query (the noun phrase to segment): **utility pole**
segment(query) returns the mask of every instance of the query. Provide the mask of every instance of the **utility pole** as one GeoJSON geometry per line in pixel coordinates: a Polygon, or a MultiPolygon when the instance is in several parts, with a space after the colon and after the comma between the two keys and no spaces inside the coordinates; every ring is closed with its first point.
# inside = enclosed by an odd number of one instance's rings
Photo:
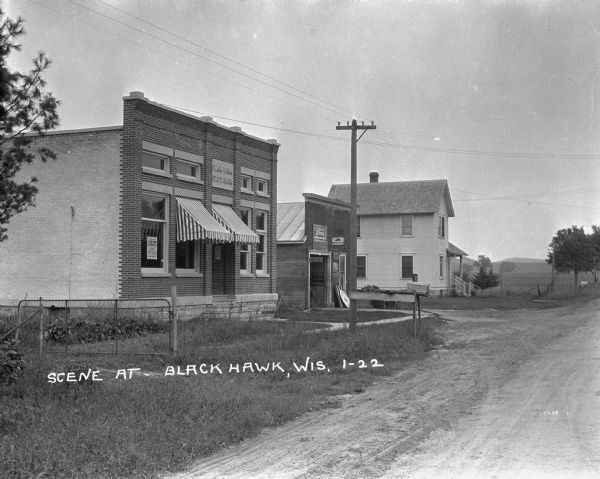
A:
{"type": "Polygon", "coordinates": [[[357,143],[367,130],[376,128],[372,121],[370,125],[364,125],[364,122],[359,126],[355,118],[350,125],[348,122],[346,126],[342,126],[338,123],[336,130],[351,130],[351,188],[350,195],[351,199],[350,220],[350,239],[349,243],[347,272],[349,273],[347,286],[348,294],[350,298],[349,319],[349,324],[352,331],[356,330],[357,314],[356,300],[351,298],[351,293],[356,292],[357,254],[357,143]],[[364,130],[362,134],[357,138],[357,130],[364,130]]]}

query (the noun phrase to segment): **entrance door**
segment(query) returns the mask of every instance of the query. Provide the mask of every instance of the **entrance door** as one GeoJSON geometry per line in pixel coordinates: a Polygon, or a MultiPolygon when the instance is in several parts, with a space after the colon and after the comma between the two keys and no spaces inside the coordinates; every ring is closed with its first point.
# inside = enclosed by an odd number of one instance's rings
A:
{"type": "Polygon", "coordinates": [[[311,254],[309,258],[310,272],[309,283],[310,307],[325,307],[329,305],[330,299],[329,290],[331,286],[329,266],[330,256],[316,255],[311,254]]]}
{"type": "Polygon", "coordinates": [[[212,295],[224,295],[228,289],[226,285],[226,263],[227,249],[226,245],[220,244],[214,244],[212,248],[212,295]]]}

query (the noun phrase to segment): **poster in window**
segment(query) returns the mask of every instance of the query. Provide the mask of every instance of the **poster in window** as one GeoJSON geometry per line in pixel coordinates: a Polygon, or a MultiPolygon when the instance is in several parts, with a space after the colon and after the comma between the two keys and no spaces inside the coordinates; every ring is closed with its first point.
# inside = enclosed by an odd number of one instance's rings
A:
{"type": "Polygon", "coordinates": [[[327,226],[321,225],[313,224],[313,249],[319,251],[327,251],[328,247],[327,242],[327,226]]]}
{"type": "Polygon", "coordinates": [[[157,260],[158,238],[156,237],[152,237],[148,236],[146,239],[147,245],[147,256],[146,256],[148,260],[157,260]]]}

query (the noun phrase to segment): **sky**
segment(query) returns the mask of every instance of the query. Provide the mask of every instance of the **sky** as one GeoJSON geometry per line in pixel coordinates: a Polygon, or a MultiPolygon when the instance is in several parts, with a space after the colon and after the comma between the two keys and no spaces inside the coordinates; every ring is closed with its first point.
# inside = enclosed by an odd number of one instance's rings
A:
{"type": "Polygon", "coordinates": [[[302,192],[327,195],[332,183],[350,183],[350,134],[334,127],[354,119],[377,125],[360,139],[358,146],[358,180],[368,183],[370,170],[379,172],[379,181],[447,179],[455,212],[449,223],[449,240],[474,258],[483,253],[496,261],[511,257],[545,258],[554,233],[563,227],[600,225],[600,3],[565,1],[372,1],[94,0],[3,0],[1,9],[12,18],[23,16],[27,34],[22,39],[22,51],[10,57],[11,68],[29,70],[31,58],[42,49],[53,62],[46,75],[47,87],[60,101],[61,130],[122,125],[122,98],[132,91],[141,91],[151,100],[200,116],[211,116],[224,126],[239,126],[250,135],[278,141],[278,202],[303,201],[302,192]]]}

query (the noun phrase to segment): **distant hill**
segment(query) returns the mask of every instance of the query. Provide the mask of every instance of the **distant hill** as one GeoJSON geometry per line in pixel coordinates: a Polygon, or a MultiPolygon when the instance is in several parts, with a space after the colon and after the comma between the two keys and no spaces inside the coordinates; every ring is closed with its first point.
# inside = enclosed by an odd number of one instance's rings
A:
{"type": "Polygon", "coordinates": [[[513,258],[509,258],[494,262],[494,264],[499,264],[503,262],[522,263],[545,263],[545,259],[528,258],[524,258],[514,257],[513,258]]]}
{"type": "Polygon", "coordinates": [[[500,271],[501,263],[513,263],[515,267],[511,274],[551,274],[551,265],[542,259],[524,258],[517,258],[515,257],[492,263],[495,271],[500,271]]]}

